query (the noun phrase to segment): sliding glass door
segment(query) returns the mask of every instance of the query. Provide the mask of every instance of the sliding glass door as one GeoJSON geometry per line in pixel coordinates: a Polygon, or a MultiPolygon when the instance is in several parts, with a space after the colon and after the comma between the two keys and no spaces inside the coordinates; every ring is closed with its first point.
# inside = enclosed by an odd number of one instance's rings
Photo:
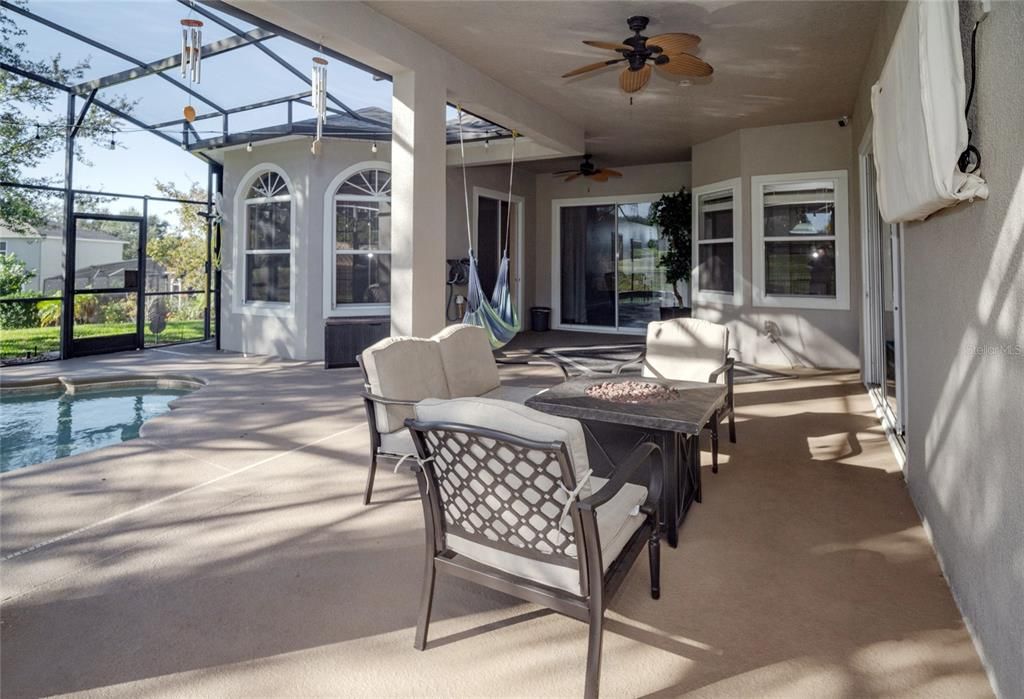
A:
{"type": "Polygon", "coordinates": [[[657,227],[649,223],[651,201],[576,203],[555,203],[557,277],[559,282],[557,326],[570,329],[643,331],[648,323],[662,317],[662,308],[676,306],[674,298],[659,262],[664,249],[657,227]]]}
{"type": "Polygon", "coordinates": [[[906,411],[905,400],[902,291],[902,226],[888,224],[882,219],[877,205],[875,172],[872,154],[862,154],[863,179],[864,253],[865,315],[864,319],[865,383],[876,401],[886,426],[901,445],[905,438],[906,411]]]}

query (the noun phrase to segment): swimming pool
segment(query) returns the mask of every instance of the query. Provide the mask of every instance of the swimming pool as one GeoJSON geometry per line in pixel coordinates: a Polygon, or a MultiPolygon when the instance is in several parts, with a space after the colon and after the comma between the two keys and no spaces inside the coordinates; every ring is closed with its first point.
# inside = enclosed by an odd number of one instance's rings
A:
{"type": "Polygon", "coordinates": [[[0,472],[5,472],[138,438],[143,422],[169,411],[172,401],[195,390],[203,384],[193,378],[142,378],[133,376],[74,381],[66,378],[11,386],[5,384],[0,393],[0,472]]]}

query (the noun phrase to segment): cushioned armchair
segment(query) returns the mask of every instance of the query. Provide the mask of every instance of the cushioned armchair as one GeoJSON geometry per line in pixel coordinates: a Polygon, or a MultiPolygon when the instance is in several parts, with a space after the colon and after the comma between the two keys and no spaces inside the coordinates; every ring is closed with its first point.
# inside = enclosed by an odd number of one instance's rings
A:
{"type": "Polygon", "coordinates": [[[648,547],[652,598],[659,598],[659,537],[657,505],[661,488],[661,467],[649,469],[648,488],[629,482],[659,449],[652,443],[641,443],[614,471],[609,481],[592,475],[581,423],[545,414],[517,404],[480,398],[425,400],[415,407],[416,419],[407,421],[417,447],[416,469],[425,518],[427,554],[415,648],[423,650],[426,646],[436,574],[452,575],[542,605],[589,623],[589,644],[585,687],[588,698],[598,695],[604,610],[638,555],[648,547]]]}
{"type": "Polygon", "coordinates": [[[718,471],[719,422],[728,417],[730,442],[736,443],[734,400],[734,360],[728,357],[729,347],[729,331],[726,326],[699,319],[681,318],[648,323],[645,352],[641,357],[616,367],[615,374],[634,366],[640,366],[642,376],[675,380],[717,383],[724,377],[728,389],[725,405],[713,415],[708,425],[712,441],[713,473],[718,471]]]}
{"type": "MultiPolygon", "coordinates": [[[[539,391],[540,387],[502,385],[496,361],[486,331],[476,326],[456,325],[446,328],[429,339],[410,337],[395,337],[385,338],[363,351],[357,360],[363,374],[364,387],[363,396],[370,436],[370,464],[364,496],[364,505],[370,502],[379,457],[398,459],[415,451],[409,432],[404,428],[404,421],[413,416],[413,407],[418,401],[429,398],[443,399],[476,396],[482,396],[521,403],[539,391]]],[[[557,367],[554,363],[530,360],[501,362],[511,364],[542,364],[557,367]]]]}

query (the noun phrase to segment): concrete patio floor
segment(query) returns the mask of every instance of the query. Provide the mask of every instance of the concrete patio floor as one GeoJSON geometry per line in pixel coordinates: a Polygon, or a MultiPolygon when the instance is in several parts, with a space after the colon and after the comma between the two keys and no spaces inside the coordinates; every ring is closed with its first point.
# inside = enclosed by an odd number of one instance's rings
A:
{"type": "MultiPolygon", "coordinates": [[[[146,424],[141,439],[5,474],[0,481],[0,551],[3,555],[0,624],[0,693],[9,698],[69,693],[107,696],[580,696],[583,684],[587,629],[580,623],[460,581],[439,580],[431,642],[425,653],[412,650],[423,553],[422,513],[410,474],[381,469],[372,506],[361,506],[368,443],[356,369],[325,371],[317,364],[250,358],[193,346],[4,369],[5,379],[120,371],[196,374],[210,385],[176,402],[174,410],[146,424]]],[[[704,472],[704,504],[695,505],[682,529],[679,549],[663,548],[662,600],[648,598],[646,565],[636,564],[609,612],[602,679],[604,696],[885,696],[958,697],[991,696],[990,686],[908,495],[893,456],[856,374],[828,373],[738,387],[739,444],[727,444],[721,473],[704,472]]],[[[520,383],[555,383],[556,371],[534,368],[502,374],[520,383]]]]}

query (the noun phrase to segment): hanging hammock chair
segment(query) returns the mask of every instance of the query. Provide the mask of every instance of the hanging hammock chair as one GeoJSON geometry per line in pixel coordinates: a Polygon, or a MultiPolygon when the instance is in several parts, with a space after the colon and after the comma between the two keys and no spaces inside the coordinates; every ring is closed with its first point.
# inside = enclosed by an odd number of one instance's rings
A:
{"type": "MultiPolygon", "coordinates": [[[[461,105],[458,110],[460,151],[461,155],[469,253],[467,305],[467,310],[462,323],[481,327],[487,331],[492,347],[498,349],[504,346],[517,334],[519,327],[519,317],[513,301],[509,275],[509,242],[511,237],[512,193],[515,160],[516,132],[512,131],[512,152],[510,166],[506,221],[504,243],[495,286],[489,299],[481,288],[477,259],[473,248],[473,244],[462,118],[461,105]]],[[[502,241],[499,233],[499,246],[502,241]]]]}

